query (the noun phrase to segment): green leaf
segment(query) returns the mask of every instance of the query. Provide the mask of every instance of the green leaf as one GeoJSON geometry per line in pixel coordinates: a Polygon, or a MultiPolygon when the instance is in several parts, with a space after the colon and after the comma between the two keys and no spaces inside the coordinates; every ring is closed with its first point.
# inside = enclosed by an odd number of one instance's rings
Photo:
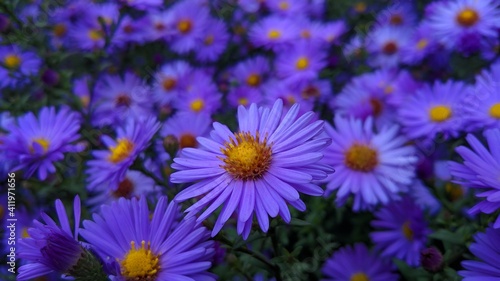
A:
{"type": "Polygon", "coordinates": [[[429,235],[429,237],[435,239],[440,240],[444,242],[448,242],[456,244],[461,244],[465,243],[464,237],[462,235],[443,229],[441,229],[429,235]]]}

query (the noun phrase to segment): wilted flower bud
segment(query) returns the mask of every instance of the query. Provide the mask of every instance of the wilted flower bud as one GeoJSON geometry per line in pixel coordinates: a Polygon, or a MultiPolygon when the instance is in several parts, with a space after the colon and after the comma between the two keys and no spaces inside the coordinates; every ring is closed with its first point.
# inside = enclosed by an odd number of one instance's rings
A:
{"type": "Polygon", "coordinates": [[[441,253],[438,249],[434,247],[430,247],[425,249],[421,251],[420,260],[421,258],[421,264],[424,269],[430,272],[437,272],[441,270],[443,266],[443,257],[441,253]]]}

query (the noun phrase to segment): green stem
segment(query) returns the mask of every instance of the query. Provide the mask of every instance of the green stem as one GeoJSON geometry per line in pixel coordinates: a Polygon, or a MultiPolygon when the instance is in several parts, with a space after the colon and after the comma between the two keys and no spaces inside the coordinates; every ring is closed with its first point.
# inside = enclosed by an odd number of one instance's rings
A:
{"type": "Polygon", "coordinates": [[[168,188],[168,186],[165,182],[167,181],[161,179],[158,177],[153,173],[147,169],[145,168],[143,160],[137,159],[132,166],[131,169],[137,170],[141,172],[147,176],[153,179],[157,185],[159,185],[168,188]]]}

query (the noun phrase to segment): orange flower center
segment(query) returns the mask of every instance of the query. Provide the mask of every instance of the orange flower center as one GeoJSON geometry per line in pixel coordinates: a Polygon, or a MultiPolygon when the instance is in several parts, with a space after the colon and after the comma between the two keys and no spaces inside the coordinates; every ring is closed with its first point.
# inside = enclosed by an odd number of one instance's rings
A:
{"type": "Polygon", "coordinates": [[[461,26],[466,27],[470,27],[474,25],[478,22],[479,18],[479,15],[474,9],[470,8],[465,8],[457,15],[456,20],[461,26]]]}
{"type": "Polygon", "coordinates": [[[373,149],[366,145],[358,144],[354,144],[349,148],[345,154],[345,165],[349,168],[353,170],[364,172],[369,172],[373,170],[378,164],[378,155],[377,151],[373,149]]]}

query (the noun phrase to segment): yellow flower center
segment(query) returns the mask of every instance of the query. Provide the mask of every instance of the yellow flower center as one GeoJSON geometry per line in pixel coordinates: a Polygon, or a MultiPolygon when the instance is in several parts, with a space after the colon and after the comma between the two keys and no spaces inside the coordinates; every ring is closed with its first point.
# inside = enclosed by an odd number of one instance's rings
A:
{"type": "Polygon", "coordinates": [[[180,20],[177,25],[177,29],[182,33],[185,34],[190,32],[192,28],[192,22],[188,19],[183,19],[185,20],[180,20]]]}
{"type": "Polygon", "coordinates": [[[420,39],[417,43],[417,49],[420,50],[421,50],[427,47],[429,42],[428,41],[427,39],[423,38],[424,39],[420,39]]]}
{"type": "Polygon", "coordinates": [[[33,154],[34,151],[33,144],[36,143],[42,147],[44,153],[47,152],[49,147],[50,143],[47,139],[43,138],[36,138],[34,139],[33,139],[31,148],[30,149],[33,154]]]}
{"type": "Polygon", "coordinates": [[[116,164],[124,160],[128,157],[129,157],[132,152],[134,148],[134,144],[129,140],[125,138],[123,138],[118,140],[118,142],[115,147],[110,147],[109,150],[110,150],[110,154],[108,158],[109,161],[116,164]]]}
{"type": "Polygon", "coordinates": [[[93,29],[89,31],[88,32],[88,36],[91,40],[96,41],[103,39],[104,35],[102,31],[102,30],[97,29],[93,29]]]}
{"type": "Polygon", "coordinates": [[[134,185],[132,181],[131,181],[127,178],[124,179],[124,180],[120,182],[117,189],[112,192],[112,196],[116,198],[124,197],[125,198],[131,198],[131,196],[134,190],[134,185]]]}
{"type": "Polygon", "coordinates": [[[182,134],[179,141],[179,147],[182,148],[190,147],[194,148],[197,147],[197,142],[195,136],[191,135],[193,134],[185,133],[187,134],[182,134]]]}
{"type": "Polygon", "coordinates": [[[18,55],[14,54],[10,54],[6,56],[5,55],[4,62],[5,66],[11,69],[15,69],[19,67],[21,63],[21,59],[18,55]]]}
{"type": "Polygon", "coordinates": [[[163,80],[162,85],[165,91],[169,91],[173,89],[176,85],[177,83],[176,79],[168,77],[167,78],[163,80]]]}
{"type": "Polygon", "coordinates": [[[465,8],[457,15],[456,20],[461,26],[466,27],[470,27],[474,25],[478,22],[479,18],[479,15],[474,9],[470,8],[465,8]]]}
{"type": "Polygon", "coordinates": [[[214,37],[213,35],[209,35],[205,37],[204,44],[210,46],[208,45],[212,45],[214,41],[214,37]]]}
{"type": "Polygon", "coordinates": [[[160,269],[159,260],[159,256],[152,253],[150,249],[150,245],[149,241],[148,243],[147,249],[145,241],[141,241],[141,248],[136,249],[134,240],[129,244],[131,244],[131,250],[126,254],[124,259],[121,262],[121,272],[124,277],[128,280],[155,280],[154,276],[155,277],[160,269]]]}
{"type": "Polygon", "coordinates": [[[288,105],[292,105],[296,103],[296,98],[291,94],[290,94],[285,97],[285,101],[287,104],[288,105]]]}
{"type": "Polygon", "coordinates": [[[363,2],[359,2],[354,5],[354,10],[358,13],[362,13],[366,11],[367,7],[367,5],[363,2]]]}
{"type": "Polygon", "coordinates": [[[384,45],[382,49],[383,53],[388,54],[386,55],[391,55],[397,52],[398,50],[398,45],[393,41],[389,41],[384,45]]]}
{"type": "Polygon", "coordinates": [[[90,102],[90,97],[85,95],[85,96],[80,97],[80,100],[84,108],[87,108],[90,102]]]}
{"type": "Polygon", "coordinates": [[[267,136],[261,143],[259,140],[260,136],[258,132],[254,136],[248,132],[239,132],[235,134],[236,140],[232,139],[224,144],[224,148],[221,148],[221,152],[226,156],[222,159],[224,163],[221,167],[225,169],[233,178],[243,180],[254,180],[262,177],[267,171],[271,163],[272,150],[270,146],[267,142],[267,136]]]}
{"type": "Polygon", "coordinates": [[[284,10],[288,10],[289,8],[289,3],[286,1],[281,1],[278,6],[279,6],[279,9],[284,10]]]}
{"type": "Polygon", "coordinates": [[[369,172],[373,170],[378,164],[378,155],[377,151],[373,149],[366,145],[358,144],[354,144],[349,148],[345,154],[345,158],[344,162],[347,167],[353,170],[364,172],[369,172]]]}
{"type": "Polygon", "coordinates": [[[301,93],[301,96],[305,99],[317,98],[317,97],[321,96],[321,92],[320,91],[317,87],[311,85],[306,87],[305,88],[301,93]]]}
{"type": "Polygon", "coordinates": [[[261,81],[260,75],[253,73],[247,77],[246,82],[249,86],[253,86],[254,87],[260,85],[261,81]]]}
{"type": "Polygon", "coordinates": [[[309,62],[308,58],[303,56],[298,59],[296,63],[296,68],[299,70],[303,70],[309,67],[309,62]]]}
{"type": "Polygon", "coordinates": [[[277,39],[281,37],[281,32],[279,30],[273,29],[268,32],[268,37],[271,39],[277,39]]]}
{"type": "Polygon", "coordinates": [[[248,99],[246,98],[239,98],[238,100],[238,104],[245,106],[248,105],[248,99]]]}
{"type": "Polygon", "coordinates": [[[202,99],[195,99],[190,103],[190,107],[192,111],[198,112],[202,110],[204,107],[204,103],[202,99]]]}
{"type": "Polygon", "coordinates": [[[388,85],[384,87],[384,93],[386,94],[390,94],[394,92],[394,87],[392,85],[388,85]]]}
{"type": "Polygon", "coordinates": [[[406,221],[402,226],[401,228],[402,232],[406,239],[411,240],[413,240],[414,233],[412,229],[411,230],[411,225],[410,221],[406,221]]]}
{"type": "Polygon", "coordinates": [[[452,112],[449,106],[442,105],[438,105],[431,108],[429,112],[430,119],[435,122],[442,122],[447,120],[451,117],[452,113],[452,112]]]}
{"type": "Polygon", "coordinates": [[[22,230],[22,232],[21,237],[24,238],[29,238],[30,236],[27,230],[29,229],[27,227],[23,227],[22,230]]]}
{"type": "Polygon", "coordinates": [[[500,103],[496,103],[490,107],[489,113],[491,117],[498,119],[500,119],[500,103]]]}
{"type": "Polygon", "coordinates": [[[56,37],[63,37],[67,32],[67,28],[65,24],[58,24],[53,27],[53,32],[56,37]]]}
{"type": "Polygon", "coordinates": [[[361,272],[357,272],[359,273],[356,273],[351,276],[349,281],[370,281],[368,277],[365,273],[361,272]]]}

